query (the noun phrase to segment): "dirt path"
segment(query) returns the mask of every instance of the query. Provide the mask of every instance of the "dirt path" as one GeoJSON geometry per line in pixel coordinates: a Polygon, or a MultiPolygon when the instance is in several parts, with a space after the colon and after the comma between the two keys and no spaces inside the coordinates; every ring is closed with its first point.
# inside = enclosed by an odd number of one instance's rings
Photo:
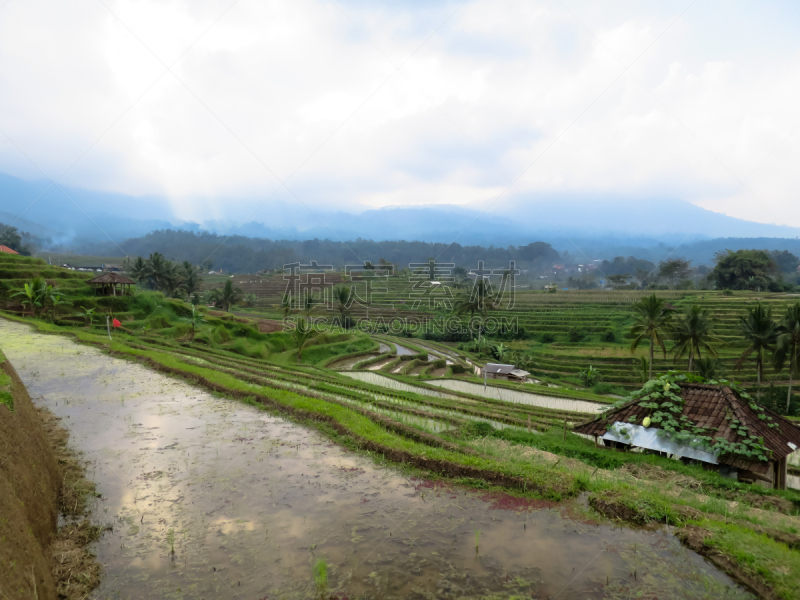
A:
{"type": "Polygon", "coordinates": [[[407,598],[554,597],[710,597],[747,598],[745,593],[666,533],[599,525],[587,519],[581,505],[559,506],[410,479],[395,469],[375,466],[370,459],[336,446],[320,434],[235,401],[215,397],[199,389],[60,337],[34,334],[27,326],[0,320],[0,346],[12,360],[35,401],[49,407],[71,431],[71,439],[90,462],[90,475],[102,497],[92,511],[100,524],[114,527],[94,546],[105,573],[95,598],[311,598],[315,592],[311,566],[323,558],[327,561],[330,590],[337,598],[407,598]]]}

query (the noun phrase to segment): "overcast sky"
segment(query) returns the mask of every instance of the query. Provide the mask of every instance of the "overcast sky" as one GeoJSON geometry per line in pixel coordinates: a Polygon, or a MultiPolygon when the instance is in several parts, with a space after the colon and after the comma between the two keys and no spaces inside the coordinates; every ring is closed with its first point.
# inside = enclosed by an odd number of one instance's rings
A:
{"type": "Polygon", "coordinates": [[[48,177],[79,188],[165,196],[181,219],[223,218],[236,203],[261,202],[286,184],[276,197],[317,209],[358,211],[372,207],[420,204],[461,204],[480,209],[522,199],[569,197],[676,198],[743,219],[800,226],[800,0],[767,1],[603,2],[509,0],[438,2],[195,0],[0,0],[0,171],[28,179],[48,177]]]}

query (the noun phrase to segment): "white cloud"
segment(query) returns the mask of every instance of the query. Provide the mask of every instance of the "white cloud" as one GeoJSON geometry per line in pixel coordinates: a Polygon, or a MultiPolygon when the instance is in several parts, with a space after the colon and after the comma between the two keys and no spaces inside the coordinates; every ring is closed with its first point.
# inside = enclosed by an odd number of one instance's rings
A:
{"type": "MultiPolygon", "coordinates": [[[[0,128],[51,178],[70,168],[62,181],[76,186],[138,194],[165,194],[183,219],[223,218],[236,199],[267,198],[284,180],[309,206],[345,210],[389,205],[447,203],[483,206],[517,180],[508,193],[617,194],[621,197],[675,197],[742,218],[800,226],[800,204],[795,199],[800,132],[785,138],[800,122],[796,109],[800,88],[800,39],[795,36],[800,13],[759,9],[748,4],[691,6],[680,18],[676,4],[542,3],[518,0],[475,0],[458,9],[457,3],[424,3],[417,9],[308,0],[278,3],[236,2],[208,0],[202,2],[102,0],[79,0],[68,5],[49,0],[12,0],[0,13],[0,128]],[[174,75],[163,71],[176,60],[174,75]]],[[[41,175],[0,135],[0,170],[26,178],[41,175]]]]}

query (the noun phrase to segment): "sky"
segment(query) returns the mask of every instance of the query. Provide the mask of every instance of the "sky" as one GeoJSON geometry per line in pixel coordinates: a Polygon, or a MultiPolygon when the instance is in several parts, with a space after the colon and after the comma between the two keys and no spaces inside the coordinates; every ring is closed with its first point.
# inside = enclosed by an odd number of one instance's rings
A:
{"type": "Polygon", "coordinates": [[[800,227],[800,0],[753,2],[722,1],[620,2],[506,0],[442,1],[70,0],[0,0],[0,171],[26,179],[47,178],[76,188],[162,197],[177,218],[197,221],[245,217],[265,222],[271,202],[295,205],[300,216],[323,210],[360,211],[379,207],[448,204],[501,213],[564,198],[677,199],[741,219],[800,227]]]}

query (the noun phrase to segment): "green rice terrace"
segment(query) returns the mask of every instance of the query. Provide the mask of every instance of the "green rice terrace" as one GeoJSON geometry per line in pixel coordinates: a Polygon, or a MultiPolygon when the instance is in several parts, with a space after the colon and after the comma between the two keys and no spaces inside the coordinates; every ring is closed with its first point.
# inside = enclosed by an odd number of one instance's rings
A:
{"type": "MultiPolygon", "coordinates": [[[[390,276],[379,303],[290,306],[285,301],[286,282],[282,275],[208,277],[192,302],[140,287],[128,295],[95,296],[88,274],[49,266],[41,260],[0,254],[0,346],[32,392],[57,405],[59,372],[77,386],[102,387],[90,372],[95,364],[113,365],[114,377],[104,381],[123,397],[94,412],[76,409],[87,399],[57,406],[84,435],[120,426],[131,437],[164,409],[178,419],[202,392],[203,411],[234,410],[230,422],[191,417],[204,446],[175,458],[176,469],[213,460],[212,449],[233,455],[252,441],[265,418],[277,433],[266,456],[251,455],[239,466],[243,499],[269,493],[252,479],[264,468],[265,479],[293,476],[311,491],[328,477],[326,452],[340,456],[354,494],[366,490],[350,508],[378,499],[377,479],[385,477],[409,516],[413,543],[400,549],[409,581],[395,587],[386,563],[347,554],[364,536],[376,542],[375,533],[346,511],[347,535],[317,532],[318,541],[242,518],[216,523],[220,532],[207,559],[175,558],[182,544],[203,539],[190,513],[174,526],[167,516],[136,512],[144,497],[160,498],[152,480],[171,475],[167,463],[144,466],[131,499],[120,492],[120,520],[97,549],[110,577],[133,559],[118,554],[127,536],[142,548],[136,567],[140,583],[118,576],[97,597],[194,597],[209,595],[262,598],[551,598],[560,597],[615,598],[800,598],[800,492],[741,483],[695,465],[644,452],[617,452],[571,432],[574,426],[593,418],[647,382],[649,371],[687,370],[688,354],[676,357],[668,337],[666,359],[658,346],[651,365],[649,338],[631,352],[634,305],[651,293],[634,291],[557,292],[519,291],[510,309],[478,311],[479,334],[445,335],[417,324],[452,317],[467,325],[473,317],[468,309],[415,306],[407,280],[390,276]],[[478,373],[486,362],[514,363],[530,373],[521,381],[484,380],[478,373]],[[147,371],[159,382],[147,418],[127,414],[147,371]],[[582,557],[610,556],[586,570],[549,564],[546,556],[558,547],[582,557]],[[198,582],[234,544],[227,528],[242,535],[236,561],[213,575],[225,579],[215,587],[198,582]],[[523,534],[545,541],[518,546],[543,566],[527,572],[503,541],[523,534]],[[254,588],[251,579],[262,569],[253,557],[272,556],[280,576],[267,587],[254,588]],[[298,448],[306,442],[314,446],[312,466],[290,455],[283,473],[280,435],[298,448]],[[147,546],[154,543],[169,563],[147,583],[147,546]],[[479,494],[502,504],[498,518],[478,519],[479,494]],[[516,325],[516,331],[485,327],[491,318],[516,325]],[[159,518],[165,520],[146,536],[138,531],[159,518]],[[49,367],[49,353],[69,362],[49,367]],[[234,423],[223,439],[213,435],[234,423]],[[120,419],[105,424],[99,414],[120,419]],[[332,327],[337,323],[359,324],[350,328],[332,327]]],[[[735,366],[746,347],[739,319],[760,302],[778,321],[797,299],[779,294],[658,291],[676,315],[695,305],[711,314],[714,337],[693,361],[712,379],[726,377],[753,391],[759,375],[754,354],[735,366]]],[[[763,398],[778,407],[785,403],[789,374],[763,362],[763,398]]],[[[325,520],[323,504],[296,499],[304,514],[283,515],[299,531],[325,520]]],[[[204,491],[215,487],[198,476],[178,494],[214,512],[204,491]]],[[[324,289],[358,284],[333,273],[324,289]]],[[[198,444],[182,427],[181,444],[198,444]]],[[[454,304],[470,290],[454,290],[454,304]]]]}

